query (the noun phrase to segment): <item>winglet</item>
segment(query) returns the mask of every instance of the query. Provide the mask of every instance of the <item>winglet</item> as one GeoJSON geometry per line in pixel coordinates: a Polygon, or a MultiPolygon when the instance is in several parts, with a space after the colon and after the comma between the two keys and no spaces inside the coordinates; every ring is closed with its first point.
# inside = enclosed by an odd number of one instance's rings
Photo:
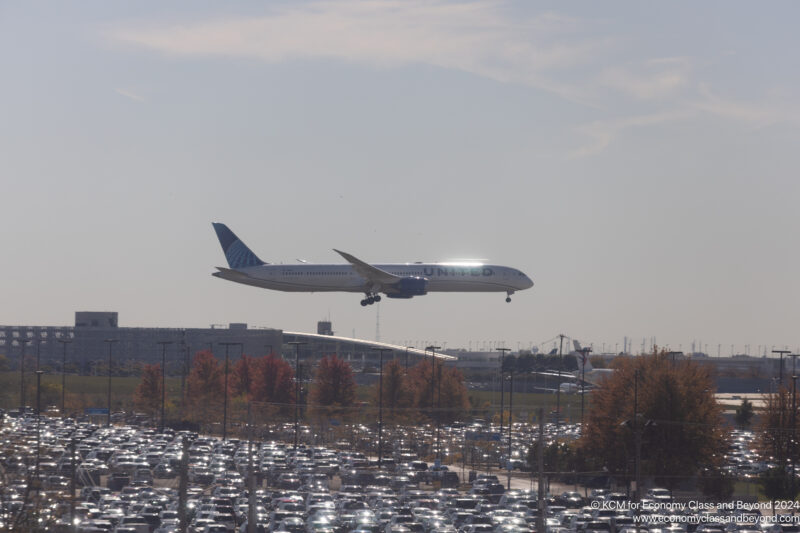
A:
{"type": "Polygon", "coordinates": [[[212,223],[230,268],[234,269],[262,265],[266,263],[260,259],[223,223],[212,223]]]}

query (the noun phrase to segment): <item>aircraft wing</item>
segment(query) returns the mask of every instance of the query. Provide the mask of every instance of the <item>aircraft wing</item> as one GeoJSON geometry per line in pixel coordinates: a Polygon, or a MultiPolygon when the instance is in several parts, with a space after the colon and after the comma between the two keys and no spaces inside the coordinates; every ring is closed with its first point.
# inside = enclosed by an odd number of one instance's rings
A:
{"type": "Polygon", "coordinates": [[[399,282],[402,278],[371,265],[357,258],[350,254],[334,249],[338,253],[347,261],[350,263],[358,274],[370,282],[375,285],[387,285],[399,282]]]}

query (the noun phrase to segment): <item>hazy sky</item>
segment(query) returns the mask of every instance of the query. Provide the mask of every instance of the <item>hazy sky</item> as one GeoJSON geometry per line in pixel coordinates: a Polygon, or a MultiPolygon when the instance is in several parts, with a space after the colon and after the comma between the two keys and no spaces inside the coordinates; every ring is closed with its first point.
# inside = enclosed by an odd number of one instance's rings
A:
{"type": "Polygon", "coordinates": [[[374,339],[379,308],[381,341],[435,341],[454,347],[503,342],[513,348],[541,343],[560,333],[608,348],[630,336],[637,347],[644,336],[683,350],[694,340],[722,350],[799,345],[800,64],[797,2],[613,2],[443,1],[205,2],[0,2],[0,167],[3,189],[0,324],[69,325],[76,310],[119,310],[121,325],[198,327],[231,322],[315,332],[316,321],[330,317],[338,334],[374,339]],[[372,263],[477,258],[522,269],[537,285],[504,303],[505,294],[436,294],[361,308],[359,294],[287,294],[248,287],[210,277],[225,261],[210,222],[224,221],[266,262],[341,262],[334,246],[372,263]]]}

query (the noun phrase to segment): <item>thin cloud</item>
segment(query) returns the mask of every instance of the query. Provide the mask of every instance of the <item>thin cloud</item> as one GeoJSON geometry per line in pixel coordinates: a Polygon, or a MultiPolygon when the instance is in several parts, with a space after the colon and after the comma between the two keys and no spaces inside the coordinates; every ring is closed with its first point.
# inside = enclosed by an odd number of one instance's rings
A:
{"type": "Polygon", "coordinates": [[[692,117],[692,112],[685,110],[674,110],[642,115],[625,117],[616,119],[596,121],[582,125],[577,128],[578,132],[589,138],[588,142],[573,152],[570,156],[578,158],[596,155],[602,152],[626,130],[634,128],[653,126],[685,119],[692,117]]]}
{"type": "Polygon", "coordinates": [[[602,85],[619,91],[641,100],[653,100],[662,99],[673,96],[689,85],[690,77],[690,62],[683,58],[656,58],[648,61],[634,69],[623,67],[613,67],[605,69],[601,74],[599,81],[602,85]]]}
{"type": "Polygon", "coordinates": [[[711,114],[745,123],[755,127],[762,127],[783,121],[796,122],[800,119],[800,114],[796,105],[766,99],[766,103],[755,104],[726,98],[714,93],[707,84],[699,84],[700,99],[692,104],[698,109],[711,114]]]}
{"type": "Polygon", "coordinates": [[[552,12],[522,19],[512,18],[503,12],[504,4],[480,2],[457,3],[442,1],[367,2],[340,0],[289,6],[265,16],[229,18],[179,25],[129,28],[113,31],[110,37],[119,42],[128,43],[176,56],[223,56],[256,58],[270,63],[307,58],[328,58],[380,67],[393,67],[411,64],[425,64],[462,71],[506,83],[518,83],[556,93],[571,100],[588,101],[590,93],[579,87],[556,81],[556,72],[588,62],[609,43],[608,39],[586,39],[579,35],[580,22],[552,12]]]}
{"type": "Polygon", "coordinates": [[[115,92],[120,95],[135,101],[140,102],[144,102],[145,100],[143,97],[129,90],[124,89],[120,88],[115,88],[115,92]]]}
{"type": "MultiPolygon", "coordinates": [[[[620,57],[622,37],[602,35],[603,23],[592,23],[552,12],[520,16],[507,2],[478,0],[465,2],[442,0],[374,1],[336,0],[289,4],[258,16],[231,16],[184,23],[138,24],[112,30],[107,36],[115,42],[140,47],[173,57],[227,57],[252,58],[269,63],[319,58],[365,65],[380,69],[419,64],[460,71],[504,83],[518,84],[555,94],[566,100],[602,111],[609,118],[587,122],[573,129],[588,141],[569,155],[582,158],[602,152],[627,129],[653,126],[676,120],[697,119],[704,113],[722,116],[747,124],[759,126],[781,120],[797,120],[796,106],[737,102],[720,97],[694,79],[697,59],[686,57],[662,57],[614,64],[614,59],[620,57]],[[626,116],[613,118],[614,110],[625,109],[626,116]],[[630,108],[638,109],[632,117],[630,108]]],[[[120,94],[142,102],[137,94],[117,89],[120,94]]]]}

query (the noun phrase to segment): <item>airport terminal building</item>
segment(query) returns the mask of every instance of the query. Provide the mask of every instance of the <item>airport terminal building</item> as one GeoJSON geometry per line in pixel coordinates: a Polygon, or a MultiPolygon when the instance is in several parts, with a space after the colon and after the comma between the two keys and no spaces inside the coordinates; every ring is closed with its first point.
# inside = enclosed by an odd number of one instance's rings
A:
{"type": "MultiPolygon", "coordinates": [[[[324,356],[334,354],[349,362],[361,381],[376,373],[380,357],[384,360],[396,359],[406,366],[414,366],[422,357],[431,357],[431,352],[422,349],[334,335],[330,321],[318,322],[316,333],[290,332],[275,328],[251,327],[241,322],[202,328],[158,328],[120,327],[117,312],[91,312],[76,312],[74,326],[0,326],[0,354],[5,355],[10,370],[18,370],[24,355],[26,372],[37,368],[37,359],[44,370],[61,371],[63,359],[68,373],[105,375],[110,355],[114,374],[135,374],[142,363],[160,363],[164,357],[167,373],[173,375],[187,375],[194,354],[202,350],[211,350],[218,359],[224,359],[227,354],[234,363],[243,354],[256,357],[276,353],[290,361],[298,360],[312,366],[324,356]]],[[[719,392],[767,392],[774,389],[775,380],[781,372],[779,359],[775,358],[742,356],[724,357],[711,357],[695,354],[688,357],[704,366],[710,366],[719,392]]],[[[479,379],[471,386],[499,390],[500,353],[496,351],[447,350],[434,354],[448,364],[459,367],[469,379],[479,379]]],[[[520,376],[519,390],[534,391],[539,384],[532,378],[520,376]]],[[[783,374],[791,372],[791,364],[783,360],[783,374]]],[[[558,387],[552,380],[542,386],[547,388],[558,387]]]]}
{"type": "MultiPolygon", "coordinates": [[[[396,358],[414,365],[420,357],[428,357],[432,354],[423,350],[360,339],[341,337],[333,334],[330,322],[318,322],[317,333],[289,332],[272,328],[251,328],[245,323],[232,323],[226,326],[214,326],[207,328],[157,328],[119,327],[118,312],[76,312],[74,326],[0,326],[0,354],[5,355],[12,369],[17,369],[24,355],[26,368],[34,369],[37,361],[54,369],[61,369],[62,360],[81,374],[94,374],[98,366],[105,368],[110,355],[114,367],[121,368],[134,363],[161,363],[162,357],[166,360],[167,373],[179,374],[187,370],[194,354],[202,350],[210,350],[220,359],[227,355],[235,362],[241,355],[260,356],[275,352],[292,361],[297,354],[300,359],[316,361],[326,355],[334,354],[350,362],[356,371],[370,365],[377,365],[382,352],[384,360],[396,358]]],[[[437,357],[453,362],[456,358],[436,352],[437,357]]]]}

